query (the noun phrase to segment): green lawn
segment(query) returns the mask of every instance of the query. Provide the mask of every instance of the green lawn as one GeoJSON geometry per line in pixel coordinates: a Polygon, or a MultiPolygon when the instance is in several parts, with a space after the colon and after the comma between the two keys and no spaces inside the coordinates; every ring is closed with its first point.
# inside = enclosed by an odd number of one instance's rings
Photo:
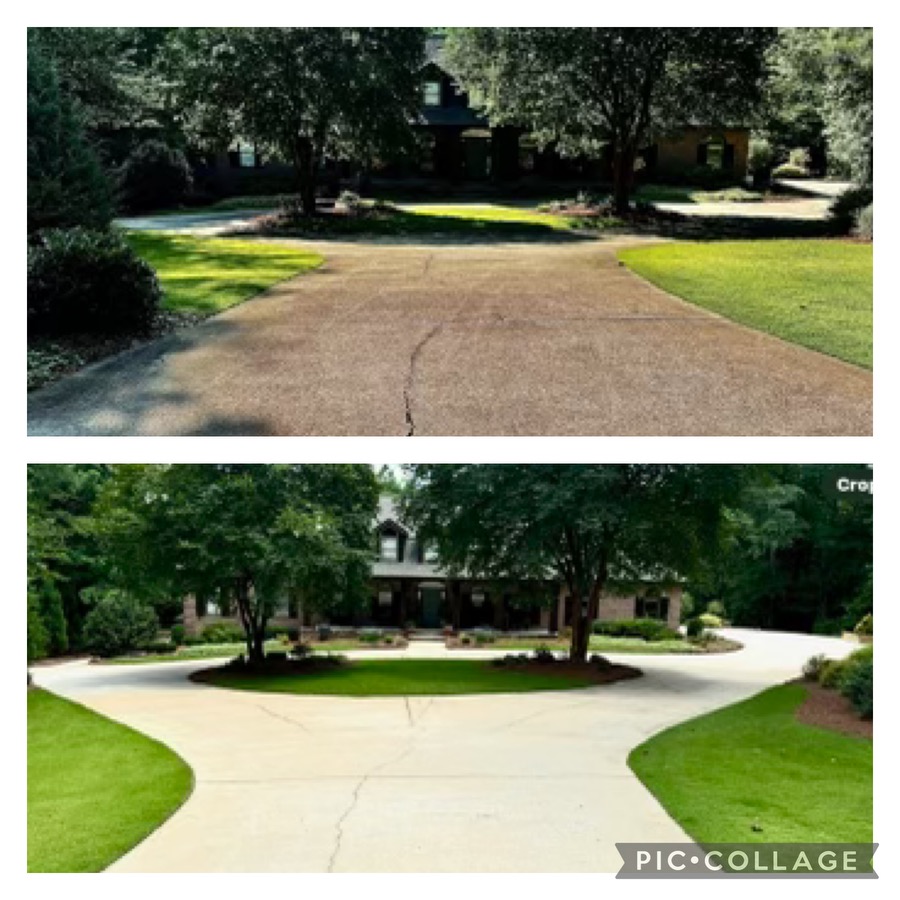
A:
{"type": "Polygon", "coordinates": [[[296,675],[252,675],[224,670],[207,674],[206,678],[221,687],[267,692],[301,694],[367,696],[439,695],[563,690],[586,687],[594,683],[589,676],[528,671],[495,667],[484,661],[406,660],[360,660],[337,667],[296,675]]]}
{"type": "MultiPolygon", "coordinates": [[[[646,641],[640,638],[628,638],[592,636],[589,645],[589,652],[619,654],[693,654],[710,652],[701,645],[678,639],[657,641],[646,641]]],[[[550,640],[530,639],[499,639],[492,643],[480,644],[473,642],[470,646],[474,648],[519,651],[530,651],[542,646],[557,651],[567,651],[571,645],[569,641],[557,639],[550,640]]],[[[731,642],[735,646],[729,646],[731,650],[739,649],[741,645],[731,642]]]]}
{"type": "Polygon", "coordinates": [[[833,240],[770,240],[697,243],[669,243],[621,251],[619,258],[633,271],[669,292],[737,322],[858,365],[871,368],[873,351],[873,245],[833,240]]]}
{"type": "Polygon", "coordinates": [[[134,250],[156,270],[164,292],[164,307],[172,311],[203,314],[216,313],[243,301],[279,282],[320,266],[323,260],[319,255],[287,247],[247,240],[206,238],[150,232],[129,232],[126,238],[134,250]]]}
{"type": "Polygon", "coordinates": [[[102,870],[148,835],[180,806],[192,790],[192,771],[177,755],[159,743],[66,700],[40,690],[28,690],[28,872],[96,872],[102,870]]]}
{"type": "Polygon", "coordinates": [[[709,190],[688,186],[647,184],[638,187],[635,193],[635,199],[641,202],[650,203],[702,203],[725,202],[759,202],[764,199],[762,194],[758,192],[739,187],[734,187],[717,190],[709,190]]]}
{"type": "Polygon", "coordinates": [[[871,842],[873,826],[872,742],[801,724],[793,716],[807,690],[799,683],[772,688],[750,699],[671,728],[642,744],[631,752],[628,764],[669,813],[693,839],[702,842],[871,842]]]}

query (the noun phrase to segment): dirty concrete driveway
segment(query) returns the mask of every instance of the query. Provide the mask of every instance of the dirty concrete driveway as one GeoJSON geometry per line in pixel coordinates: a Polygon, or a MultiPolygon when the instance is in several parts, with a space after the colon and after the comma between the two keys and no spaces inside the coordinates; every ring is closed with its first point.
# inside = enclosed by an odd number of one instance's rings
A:
{"type": "Polygon", "coordinates": [[[635,237],[514,244],[304,243],[324,253],[326,265],[191,329],[126,353],[29,396],[30,435],[864,435],[871,433],[872,373],[742,327],[683,302],[642,281],[617,263],[616,252],[635,237]]]}
{"type": "MultiPolygon", "coordinates": [[[[822,652],[837,659],[854,647],[837,639],[736,630],[725,633],[745,643],[741,652],[717,655],[620,657],[645,670],[643,679],[581,690],[533,694],[360,698],[281,695],[230,691],[188,682],[188,673],[210,662],[101,667],[82,663],[33,669],[36,682],[167,743],[193,767],[196,783],[193,795],[169,821],[110,868],[125,872],[612,872],[620,864],[614,842],[686,840],[686,836],[630,771],[626,762],[629,750],[663,728],[749,696],[769,686],[795,677],[808,656],[822,652]]],[[[380,658],[417,655],[415,643],[405,653],[378,651],[380,658]]]]}

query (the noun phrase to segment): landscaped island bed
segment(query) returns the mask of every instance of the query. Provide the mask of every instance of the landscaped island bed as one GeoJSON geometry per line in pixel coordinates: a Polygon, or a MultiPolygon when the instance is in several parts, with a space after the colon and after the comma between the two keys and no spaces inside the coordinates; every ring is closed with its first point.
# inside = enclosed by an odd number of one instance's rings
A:
{"type": "Polygon", "coordinates": [[[225,688],[278,693],[357,696],[392,696],[447,695],[566,690],[587,687],[640,676],[639,670],[623,666],[603,667],[591,664],[575,666],[563,663],[544,663],[533,661],[501,666],[486,661],[446,660],[364,660],[340,663],[318,660],[295,666],[273,666],[271,670],[234,667],[204,670],[193,675],[193,680],[225,688]]]}
{"type": "Polygon", "coordinates": [[[41,690],[28,689],[28,872],[96,872],[105,868],[153,831],[185,801],[192,787],[192,771],[177,755],[161,744],[71,702],[41,690]]]}
{"type": "Polygon", "coordinates": [[[748,326],[863,367],[871,368],[873,356],[873,244],[843,240],[763,240],[758,241],[676,242],[620,251],[619,258],[636,273],[684,300],[748,326]]]}
{"type": "Polygon", "coordinates": [[[804,724],[796,716],[807,695],[807,688],[797,683],[772,688],[750,699],[670,728],[636,748],[629,756],[629,766],[691,838],[701,842],[871,842],[873,826],[872,741],[804,724]]]}

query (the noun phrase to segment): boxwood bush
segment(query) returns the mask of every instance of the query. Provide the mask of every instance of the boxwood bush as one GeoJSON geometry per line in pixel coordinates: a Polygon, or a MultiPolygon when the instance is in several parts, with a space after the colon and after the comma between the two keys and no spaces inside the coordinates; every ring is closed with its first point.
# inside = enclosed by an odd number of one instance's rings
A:
{"type": "Polygon", "coordinates": [[[122,334],[148,332],[158,311],[161,295],[160,287],[154,271],[138,257],[118,233],[74,229],[42,231],[28,246],[27,263],[28,322],[29,334],[56,335],[78,333],[122,334]]]}
{"type": "Polygon", "coordinates": [[[854,661],[846,667],[840,686],[841,693],[848,698],[853,706],[862,718],[871,718],[873,714],[873,658],[870,654],[854,661]]]}
{"type": "Polygon", "coordinates": [[[191,191],[193,179],[190,165],[182,152],[158,140],[149,140],[136,147],[123,164],[119,172],[119,186],[124,206],[131,212],[142,212],[179,205],[187,198],[191,191]]]}
{"type": "Polygon", "coordinates": [[[653,619],[634,619],[628,620],[594,621],[593,626],[593,634],[614,637],[625,637],[640,638],[646,641],[657,641],[679,639],[680,635],[675,631],[669,628],[665,622],[653,619]]]}

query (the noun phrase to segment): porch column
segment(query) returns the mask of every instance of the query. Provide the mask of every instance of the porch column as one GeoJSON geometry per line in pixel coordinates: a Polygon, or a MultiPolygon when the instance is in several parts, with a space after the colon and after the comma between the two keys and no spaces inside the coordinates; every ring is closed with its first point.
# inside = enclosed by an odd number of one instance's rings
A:
{"type": "Polygon", "coordinates": [[[557,602],[556,614],[557,624],[557,631],[560,632],[565,628],[565,613],[566,601],[568,594],[566,586],[560,586],[557,602]]]}

